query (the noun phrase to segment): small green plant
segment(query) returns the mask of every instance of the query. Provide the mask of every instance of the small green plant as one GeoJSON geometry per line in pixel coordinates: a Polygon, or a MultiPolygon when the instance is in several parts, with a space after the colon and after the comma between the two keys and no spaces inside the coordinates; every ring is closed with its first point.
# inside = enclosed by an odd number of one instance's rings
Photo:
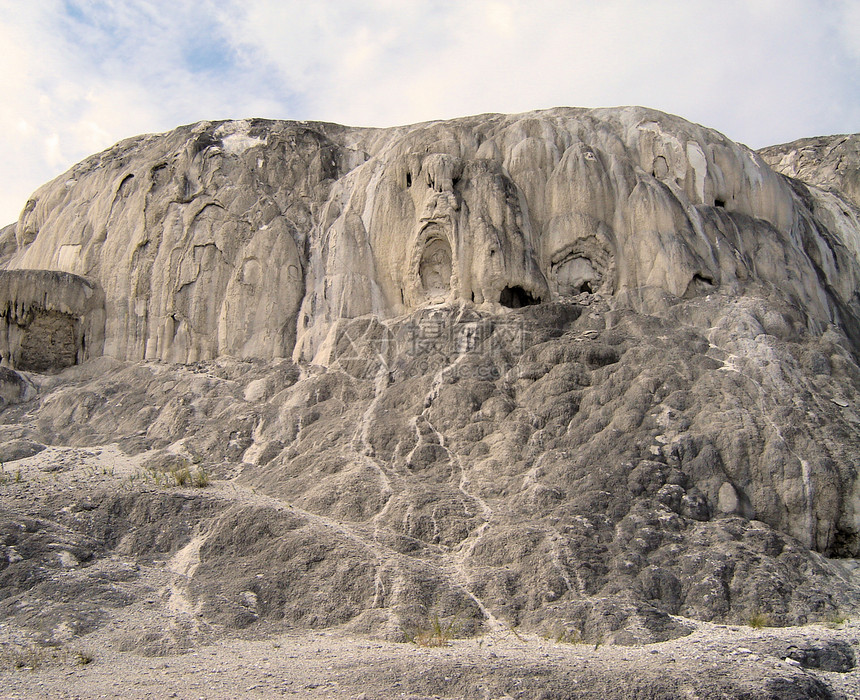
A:
{"type": "Polygon", "coordinates": [[[408,641],[423,647],[437,647],[448,646],[459,630],[457,616],[454,616],[448,624],[443,624],[437,614],[432,616],[428,625],[419,629],[412,634],[407,636],[408,641]]]}
{"type": "Polygon", "coordinates": [[[772,621],[769,615],[765,613],[753,613],[748,620],[748,625],[755,629],[760,629],[772,626],[772,621]]]}
{"type": "Polygon", "coordinates": [[[16,483],[20,483],[24,481],[22,473],[20,469],[19,468],[16,472],[15,481],[16,483]]]}
{"type": "Polygon", "coordinates": [[[204,470],[202,466],[198,466],[197,470],[192,474],[191,481],[192,485],[197,488],[204,488],[210,485],[210,479],[208,473],[204,470]]]}
{"type": "Polygon", "coordinates": [[[833,628],[836,628],[851,620],[847,617],[838,613],[835,613],[826,619],[825,622],[826,626],[833,628]]]}
{"type": "Polygon", "coordinates": [[[209,475],[201,465],[192,471],[189,461],[183,458],[166,469],[153,467],[148,467],[142,475],[135,475],[129,477],[130,485],[139,476],[161,488],[180,487],[192,486],[196,488],[203,488],[209,486],[211,482],[209,475]]]}
{"type": "Polygon", "coordinates": [[[90,664],[94,661],[94,657],[90,654],[86,652],[78,650],[79,651],[74,652],[73,657],[75,663],[82,666],[90,664]]]}
{"type": "Polygon", "coordinates": [[[191,473],[188,466],[186,465],[179,468],[169,471],[169,477],[172,477],[174,484],[178,487],[186,486],[191,480],[191,473]]]}

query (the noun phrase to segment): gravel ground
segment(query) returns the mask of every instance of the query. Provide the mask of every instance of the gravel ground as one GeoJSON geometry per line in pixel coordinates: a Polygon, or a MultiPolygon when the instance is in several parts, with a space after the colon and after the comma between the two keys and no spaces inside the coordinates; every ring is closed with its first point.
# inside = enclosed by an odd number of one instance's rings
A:
{"type": "Polygon", "coordinates": [[[99,646],[98,639],[81,639],[77,648],[93,661],[84,665],[74,653],[60,660],[45,659],[37,668],[25,667],[0,673],[2,698],[265,698],[295,696],[315,698],[412,698],[699,697],[793,697],[775,694],[781,682],[802,692],[794,697],[860,697],[860,670],[841,673],[807,669],[778,653],[801,636],[808,641],[850,640],[856,645],[860,626],[849,624],[836,631],[816,626],[758,631],[704,624],[690,638],[642,647],[600,647],[557,643],[528,635],[493,633],[477,639],[454,640],[447,646],[431,648],[375,641],[334,631],[283,634],[264,640],[222,640],[185,654],[148,658],[99,646]],[[820,686],[832,689],[832,695],[813,694],[820,686]]]}

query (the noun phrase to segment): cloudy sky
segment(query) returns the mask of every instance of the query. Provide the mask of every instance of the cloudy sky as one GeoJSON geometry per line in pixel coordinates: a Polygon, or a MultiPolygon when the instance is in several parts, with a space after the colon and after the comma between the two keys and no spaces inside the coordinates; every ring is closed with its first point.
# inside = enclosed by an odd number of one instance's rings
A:
{"type": "Polygon", "coordinates": [[[84,157],[133,134],[162,131],[202,119],[259,117],[334,121],[354,125],[384,126],[485,112],[516,112],[562,105],[589,107],[640,104],[675,113],[756,147],[812,135],[860,131],[860,2],[853,0],[333,0],[0,0],[0,225],[14,221],[31,191],[84,157]]]}

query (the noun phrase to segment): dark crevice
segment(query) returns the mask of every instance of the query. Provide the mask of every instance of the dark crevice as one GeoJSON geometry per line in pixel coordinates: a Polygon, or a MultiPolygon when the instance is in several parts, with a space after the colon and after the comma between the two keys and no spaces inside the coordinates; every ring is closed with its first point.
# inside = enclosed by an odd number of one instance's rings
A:
{"type": "Polygon", "coordinates": [[[700,295],[709,294],[715,290],[717,286],[714,279],[712,277],[702,273],[695,273],[692,277],[683,295],[683,298],[690,299],[700,295]]]}
{"type": "Polygon", "coordinates": [[[205,132],[199,135],[193,142],[191,145],[191,154],[192,158],[211,146],[216,146],[220,145],[220,140],[213,136],[215,135],[205,132]]]}
{"type": "Polygon", "coordinates": [[[40,373],[52,373],[77,364],[79,350],[76,329],[79,323],[79,319],[69,314],[55,311],[39,310],[34,313],[32,321],[22,328],[22,335],[19,355],[15,363],[16,369],[40,373]]]}
{"type": "Polygon", "coordinates": [[[584,281],[586,282],[583,282],[579,289],[580,293],[593,293],[593,290],[590,282],[588,281],[584,281]]]}
{"type": "Polygon", "coordinates": [[[411,187],[412,183],[412,177],[411,173],[407,172],[406,175],[406,186],[407,188],[411,187]]]}
{"type": "Polygon", "coordinates": [[[121,181],[117,189],[116,196],[122,196],[126,193],[130,183],[134,178],[134,174],[127,174],[121,181]]]}
{"type": "Polygon", "coordinates": [[[527,306],[539,304],[541,300],[532,296],[532,295],[520,286],[506,287],[501,291],[499,303],[509,308],[521,308],[527,306]]]}
{"type": "Polygon", "coordinates": [[[721,199],[715,199],[714,204],[715,207],[725,208],[726,204],[725,200],[721,199]]]}
{"type": "Polygon", "coordinates": [[[857,558],[860,553],[860,536],[857,532],[837,529],[832,542],[828,550],[824,553],[826,557],[837,558],[857,558]]]}

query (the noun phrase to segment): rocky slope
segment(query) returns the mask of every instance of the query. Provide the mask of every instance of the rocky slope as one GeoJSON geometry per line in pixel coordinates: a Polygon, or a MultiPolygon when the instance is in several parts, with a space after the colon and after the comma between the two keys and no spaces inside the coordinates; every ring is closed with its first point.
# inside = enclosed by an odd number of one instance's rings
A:
{"type": "Polygon", "coordinates": [[[0,367],[3,548],[0,583],[4,614],[23,635],[51,643],[107,630],[120,609],[148,600],[174,623],[123,633],[126,647],[151,653],[186,647],[228,629],[336,626],[397,640],[440,619],[465,635],[513,628],[598,643],[656,642],[689,634],[694,620],[791,625],[851,615],[860,602],[852,564],[860,552],[859,440],[860,230],[848,156],[836,167],[792,145],[756,154],[710,130],[647,109],[627,108],[491,115],[384,130],[260,120],[196,124],[159,136],[136,137],[89,159],[34,194],[16,225],[0,231],[0,367]],[[113,461],[81,481],[81,467],[97,447],[113,461]],[[143,570],[166,579],[143,586],[143,570]],[[803,179],[777,175],[768,162],[803,179]]]}
{"type": "MultiPolygon", "coordinates": [[[[787,176],[798,179],[809,185],[828,191],[841,198],[846,199],[856,206],[860,206],[860,135],[855,134],[801,139],[787,144],[768,147],[760,151],[761,156],[775,170],[787,176]]],[[[848,212],[842,214],[849,216],[848,212]]]]}

